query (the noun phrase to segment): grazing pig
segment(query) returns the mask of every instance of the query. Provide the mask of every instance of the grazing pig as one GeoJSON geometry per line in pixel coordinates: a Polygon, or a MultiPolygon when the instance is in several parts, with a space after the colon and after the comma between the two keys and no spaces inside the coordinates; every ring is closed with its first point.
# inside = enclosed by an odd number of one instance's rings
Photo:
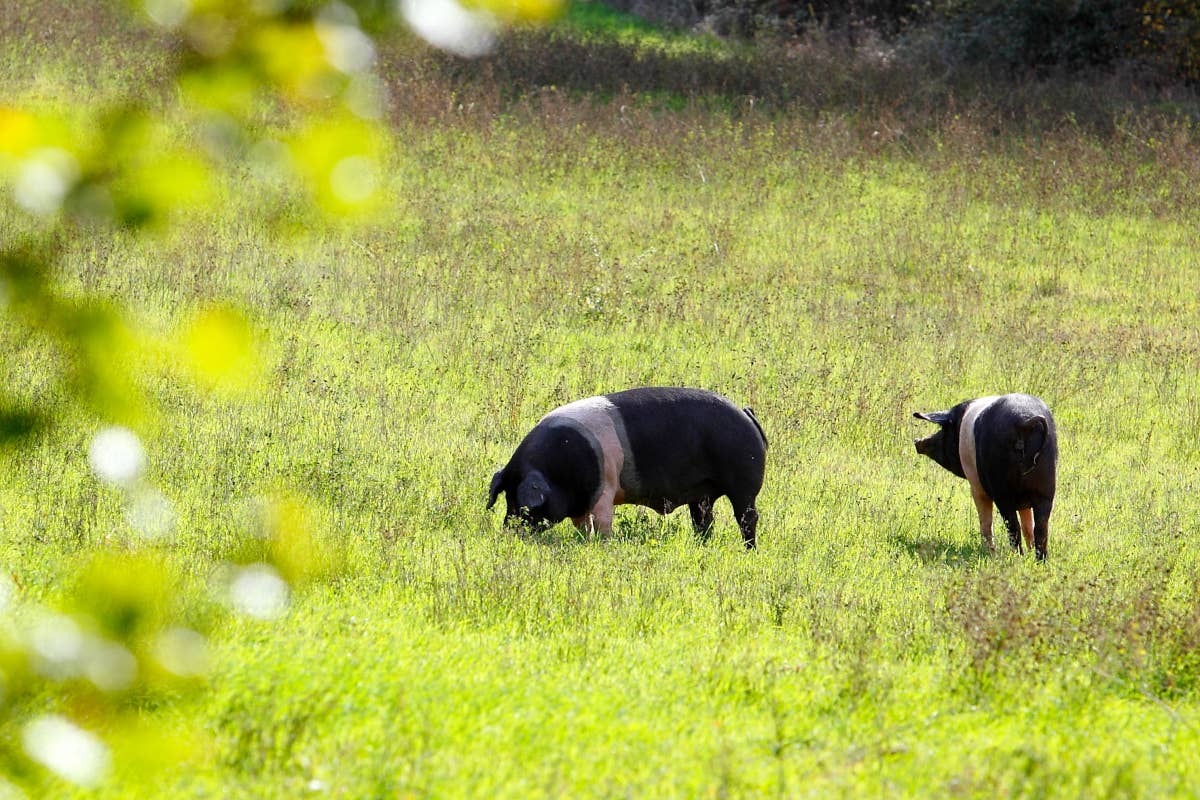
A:
{"type": "Polygon", "coordinates": [[[580,530],[590,526],[603,533],[611,532],[614,505],[635,503],[665,514],[682,505],[688,505],[695,530],[705,542],[712,531],[714,502],[723,495],[729,498],[747,548],[755,548],[758,513],[754,504],[763,480],[767,440],[750,408],[741,409],[717,393],[689,388],[639,388],[575,401],[551,411],[526,435],[507,464],[492,477],[488,509],[503,491],[507,501],[506,525],[516,518],[537,526],[553,525],[569,517],[580,530]]]}
{"type": "Polygon", "coordinates": [[[925,413],[917,412],[914,416],[940,425],[939,431],[915,442],[917,452],[927,456],[951,472],[968,480],[978,513],[982,541],[989,550],[993,549],[992,531],[993,503],[998,508],[1007,528],[1011,546],[1020,552],[1022,532],[1027,546],[1034,547],[1038,561],[1046,558],[1050,516],[1056,489],[1057,441],[1055,424],[1049,409],[1041,399],[1025,394],[1008,394],[965,401],[946,411],[925,413]]]}

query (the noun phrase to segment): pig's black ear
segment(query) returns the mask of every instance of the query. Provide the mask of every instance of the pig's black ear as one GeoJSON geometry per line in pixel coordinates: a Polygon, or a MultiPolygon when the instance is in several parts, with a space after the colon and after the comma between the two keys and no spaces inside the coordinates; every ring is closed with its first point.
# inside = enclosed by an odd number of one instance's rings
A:
{"type": "Polygon", "coordinates": [[[540,474],[536,472],[527,476],[521,483],[517,491],[517,503],[518,507],[534,510],[541,508],[545,504],[549,491],[548,483],[540,474]]]}
{"type": "Polygon", "coordinates": [[[488,502],[486,507],[489,511],[493,506],[500,492],[502,487],[504,470],[502,469],[495,473],[491,481],[488,502]]]}
{"type": "Polygon", "coordinates": [[[942,426],[949,424],[952,420],[952,416],[949,411],[937,411],[933,412],[914,412],[914,418],[922,419],[936,424],[942,426]]]}

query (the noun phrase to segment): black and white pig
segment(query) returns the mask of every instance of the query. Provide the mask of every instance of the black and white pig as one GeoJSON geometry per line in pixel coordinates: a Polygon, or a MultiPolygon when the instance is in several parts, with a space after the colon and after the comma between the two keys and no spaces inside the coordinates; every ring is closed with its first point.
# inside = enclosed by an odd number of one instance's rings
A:
{"type": "Polygon", "coordinates": [[[1050,411],[1042,399],[1026,394],[1008,394],[965,401],[946,411],[924,413],[916,411],[913,416],[938,424],[939,430],[931,436],[915,441],[917,452],[930,458],[954,474],[968,480],[979,517],[981,537],[986,548],[993,550],[992,527],[994,502],[1004,520],[1012,547],[1020,552],[1022,532],[1027,546],[1034,548],[1038,560],[1046,559],[1050,517],[1056,490],[1057,442],[1056,427],[1050,411]]]}
{"type": "Polygon", "coordinates": [[[758,513],[755,502],[763,481],[767,440],[753,412],[714,392],[685,388],[638,388],[576,401],[552,410],[524,437],[506,466],[493,475],[487,508],[491,509],[501,491],[506,494],[506,524],[518,519],[535,526],[555,524],[568,517],[580,530],[591,527],[604,534],[611,531],[614,505],[635,503],[665,514],[682,505],[688,505],[694,528],[704,541],[711,533],[715,500],[728,496],[747,548],[755,548],[758,513]]]}

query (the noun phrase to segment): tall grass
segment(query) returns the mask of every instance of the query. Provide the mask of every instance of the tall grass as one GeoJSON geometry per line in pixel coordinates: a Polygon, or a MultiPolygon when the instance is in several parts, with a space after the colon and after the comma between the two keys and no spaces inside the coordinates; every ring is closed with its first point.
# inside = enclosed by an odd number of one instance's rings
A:
{"type": "MultiPolygon", "coordinates": [[[[1075,124],[1069,115],[1005,116],[1005,102],[884,107],[891,71],[874,83],[852,64],[827,91],[750,105],[748,93],[681,91],[675,62],[658,62],[661,96],[632,82],[651,68],[617,44],[583,42],[562,32],[504,49],[492,62],[458,67],[398,46],[390,75],[398,150],[382,215],[355,228],[311,227],[281,242],[255,223],[256,192],[229,186],[222,205],[178,234],[148,242],[106,238],[74,242],[67,285],[120,297],[144,328],[165,331],[201,299],[237,302],[270,338],[274,367],[258,402],[197,397],[163,378],[150,387],[168,410],[152,441],[151,479],[171,498],[178,520],[171,541],[138,545],[114,496],[91,479],[84,455],[95,422],[78,418],[30,450],[6,456],[0,555],[30,596],[50,595],[71,564],[96,550],[158,546],[178,569],[182,591],[202,615],[210,572],[237,541],[247,502],[281,483],[311,499],[343,568],[337,577],[296,594],[290,615],[275,623],[239,621],[216,632],[218,659],[208,690],[166,711],[207,743],[191,763],[148,784],[132,773],[103,787],[101,795],[576,796],[1194,796],[1200,789],[1197,689],[1200,373],[1195,130],[1178,116],[1108,109],[1105,124],[1075,124]],[[612,538],[587,540],[565,525],[537,538],[512,535],[482,508],[490,475],[543,412],[572,398],[644,384],[708,386],[754,408],[771,441],[758,553],[743,553],[724,504],[711,545],[695,544],[686,519],[621,508],[612,538]],[[1048,563],[980,549],[967,488],[914,453],[912,414],[994,391],[1038,393],[1057,414],[1062,452],[1048,563]],[[599,85],[515,78],[523,52],[548,55],[560,48],[603,65],[599,85]]],[[[36,396],[42,380],[32,353],[4,343],[12,390],[36,396]]],[[[23,39],[3,60],[36,60],[49,46],[23,39]]],[[[1066,84],[1028,88],[1029,97],[1084,93],[1066,84]]],[[[781,54],[736,56],[772,74],[781,54]]],[[[106,80],[133,82],[136,58],[106,80]]],[[[739,73],[708,54],[713,75],[739,73]]]]}

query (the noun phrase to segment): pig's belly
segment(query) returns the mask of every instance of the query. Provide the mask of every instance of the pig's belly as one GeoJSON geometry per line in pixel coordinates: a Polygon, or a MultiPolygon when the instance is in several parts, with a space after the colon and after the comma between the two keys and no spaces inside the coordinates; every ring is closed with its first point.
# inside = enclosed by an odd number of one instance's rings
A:
{"type": "Polygon", "coordinates": [[[672,492],[668,494],[661,494],[647,495],[643,494],[633,495],[626,494],[620,502],[646,507],[663,514],[669,513],[677,508],[705,499],[715,500],[714,491],[709,486],[696,486],[686,491],[672,492]]]}

